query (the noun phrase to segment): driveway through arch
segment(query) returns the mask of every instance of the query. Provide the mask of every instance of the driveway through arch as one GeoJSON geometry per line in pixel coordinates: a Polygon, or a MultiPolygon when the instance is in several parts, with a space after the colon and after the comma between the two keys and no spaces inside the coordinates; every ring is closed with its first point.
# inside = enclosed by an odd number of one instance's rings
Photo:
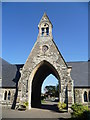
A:
{"type": "MultiPolygon", "coordinates": [[[[31,94],[29,92],[29,95],[31,95],[31,103],[31,107],[41,107],[41,89],[43,81],[47,78],[46,77],[50,75],[51,74],[53,74],[59,81],[59,86],[62,86],[60,84],[60,78],[58,72],[53,66],[53,64],[52,66],[49,62],[45,61],[40,62],[37,66],[36,66],[34,71],[34,75],[32,79],[31,86],[32,84],[31,89],[31,94]]],[[[58,87],[60,88],[62,87],[58,87]]]]}

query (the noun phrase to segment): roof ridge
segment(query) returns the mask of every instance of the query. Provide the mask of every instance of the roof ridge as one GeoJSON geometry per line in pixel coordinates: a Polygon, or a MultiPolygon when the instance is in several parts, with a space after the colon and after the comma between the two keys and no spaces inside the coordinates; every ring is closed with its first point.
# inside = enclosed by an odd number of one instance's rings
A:
{"type": "Polygon", "coordinates": [[[65,63],[79,63],[86,62],[90,62],[90,61],[69,61],[65,63]]]}
{"type": "Polygon", "coordinates": [[[7,63],[9,65],[13,65],[4,59],[0,57],[0,60],[3,62],[7,63]]]}

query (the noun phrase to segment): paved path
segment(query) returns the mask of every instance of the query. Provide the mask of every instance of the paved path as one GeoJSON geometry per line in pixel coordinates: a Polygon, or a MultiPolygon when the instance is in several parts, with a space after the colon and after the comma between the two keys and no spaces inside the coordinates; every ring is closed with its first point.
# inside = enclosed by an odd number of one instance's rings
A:
{"type": "Polygon", "coordinates": [[[52,103],[54,104],[49,104],[51,103],[47,104],[47,103],[41,106],[43,107],[40,109],[33,108],[30,110],[23,111],[13,110],[9,108],[8,109],[6,108],[2,108],[2,117],[5,118],[70,118],[70,116],[71,118],[70,113],[64,112],[65,113],[60,113],[56,108],[56,104],[52,103]]]}

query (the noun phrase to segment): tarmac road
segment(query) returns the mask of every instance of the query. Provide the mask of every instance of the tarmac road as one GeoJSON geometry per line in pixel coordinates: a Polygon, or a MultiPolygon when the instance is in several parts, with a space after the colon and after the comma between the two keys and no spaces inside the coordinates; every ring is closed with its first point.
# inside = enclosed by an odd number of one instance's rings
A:
{"type": "Polygon", "coordinates": [[[58,119],[63,118],[70,118],[71,117],[70,113],[66,112],[62,113],[59,112],[56,106],[57,106],[57,103],[55,102],[47,102],[42,105],[42,108],[38,109],[39,108],[33,108],[29,110],[21,111],[17,110],[13,110],[9,108],[5,107],[2,107],[2,118],[60,118],[58,119]]]}

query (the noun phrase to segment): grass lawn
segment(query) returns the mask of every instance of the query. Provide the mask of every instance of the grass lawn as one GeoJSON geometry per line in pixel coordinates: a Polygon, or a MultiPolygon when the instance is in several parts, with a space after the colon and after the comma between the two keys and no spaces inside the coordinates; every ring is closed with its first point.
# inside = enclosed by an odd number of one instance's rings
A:
{"type": "Polygon", "coordinates": [[[41,100],[41,104],[43,103],[47,103],[46,102],[45,100],[41,100]]]}

